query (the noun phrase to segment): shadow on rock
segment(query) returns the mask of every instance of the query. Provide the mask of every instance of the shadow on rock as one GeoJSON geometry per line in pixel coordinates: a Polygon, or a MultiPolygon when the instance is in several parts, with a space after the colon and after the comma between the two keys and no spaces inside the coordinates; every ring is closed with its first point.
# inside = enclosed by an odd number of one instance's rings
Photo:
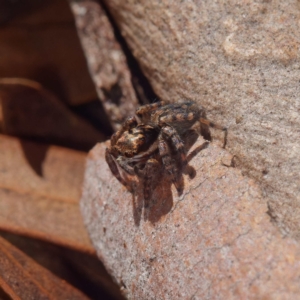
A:
{"type": "MultiPolygon", "coordinates": [[[[140,181],[137,186],[133,195],[133,214],[135,225],[139,227],[142,217],[144,221],[149,221],[154,224],[159,221],[161,217],[165,215],[171,211],[173,204],[172,182],[169,176],[166,172],[162,172],[157,179],[157,183],[149,200],[144,200],[144,191],[143,181],[140,181]]],[[[177,196],[180,196],[184,189],[184,181],[183,174],[187,174],[191,180],[196,176],[196,170],[188,164],[182,174],[180,174],[179,185],[178,190],[180,191],[177,196]]],[[[190,130],[186,136],[182,138],[185,142],[186,154],[198,139],[199,135],[194,130],[190,130]]],[[[187,157],[189,163],[197,154],[208,146],[210,142],[206,142],[199,146],[189,153],[187,157]]]]}

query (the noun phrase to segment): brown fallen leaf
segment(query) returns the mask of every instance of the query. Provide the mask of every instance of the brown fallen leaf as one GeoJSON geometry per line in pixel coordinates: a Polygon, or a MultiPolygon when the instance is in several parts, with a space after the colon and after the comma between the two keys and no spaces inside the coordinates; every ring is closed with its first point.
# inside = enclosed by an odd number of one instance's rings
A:
{"type": "Polygon", "coordinates": [[[0,287],[13,299],[68,299],[72,300],[79,299],[88,299],[87,297],[75,288],[71,286],[63,280],[59,279],[50,272],[37,264],[32,259],[28,257],[19,250],[13,246],[4,239],[0,237],[0,287]]]}
{"type": "Polygon", "coordinates": [[[1,135],[0,137],[0,229],[48,241],[88,253],[95,253],[84,227],[78,204],[80,196],[86,155],[82,152],[27,141],[1,135]]]}
{"type": "Polygon", "coordinates": [[[74,24],[73,16],[67,2],[58,0],[46,1],[38,1],[30,0],[25,2],[21,1],[7,0],[9,1],[0,1],[0,24],[3,19],[11,17],[8,23],[0,28],[1,51],[0,60],[0,78],[7,77],[16,77],[27,78],[38,81],[46,88],[56,93],[56,95],[66,103],[73,106],[89,102],[97,98],[96,92],[89,74],[81,47],[74,24]]]}
{"type": "Polygon", "coordinates": [[[0,104],[0,133],[3,133],[3,114],[1,102],[0,104]]]}
{"type": "MultiPolygon", "coordinates": [[[[61,9],[63,2],[55,0],[38,3],[31,0],[20,10],[21,14],[0,30],[2,44],[0,62],[0,82],[0,132],[47,143],[40,144],[0,135],[0,235],[9,240],[14,240],[17,247],[64,280],[54,279],[50,272],[43,273],[39,272],[40,267],[27,260],[24,255],[13,247],[4,248],[5,242],[0,239],[0,299],[87,299],[83,295],[65,284],[64,279],[93,299],[121,299],[118,286],[114,285],[101,263],[98,259],[83,226],[78,206],[78,201],[81,191],[85,154],[49,145],[53,143],[86,150],[103,138],[89,123],[72,113],[58,101],[57,96],[66,103],[74,105],[81,116],[86,116],[86,107],[92,110],[94,106],[89,106],[89,101],[96,98],[95,90],[92,85],[83,59],[78,59],[79,47],[74,47],[77,37],[72,16],[69,11],[69,20],[64,19],[65,11],[61,9]],[[18,78],[3,78],[8,76],[23,77],[38,80],[43,86],[35,82],[18,78]],[[49,19],[49,8],[52,15],[49,19]],[[86,106],[79,107],[84,102],[86,106]]],[[[101,106],[98,101],[98,113],[93,115],[102,117],[101,106]]],[[[100,122],[105,123],[105,119],[100,122]]]]}
{"type": "Polygon", "coordinates": [[[163,177],[158,187],[154,190],[152,198],[146,208],[143,198],[143,193],[141,183],[133,196],[112,175],[104,159],[106,144],[98,144],[88,155],[81,207],[85,222],[98,255],[105,265],[110,274],[114,277],[128,298],[133,299],[293,299],[299,298],[300,248],[296,242],[288,238],[284,239],[270,220],[267,206],[263,199],[259,187],[250,179],[242,175],[238,169],[231,167],[232,156],[212,142],[206,149],[202,148],[204,140],[200,137],[190,151],[189,164],[195,171],[195,177],[191,179],[184,175],[185,188],[182,195],[178,196],[176,190],[167,178],[163,177]]]}
{"type": "Polygon", "coordinates": [[[0,101],[2,113],[3,133],[20,137],[33,139],[37,141],[57,144],[83,150],[88,150],[98,141],[104,140],[104,135],[99,132],[95,129],[87,122],[69,111],[50,91],[45,89],[38,83],[31,80],[19,78],[0,78],[0,101]]]}
{"type": "Polygon", "coordinates": [[[95,255],[91,255],[68,248],[67,248],[40,240],[0,231],[0,236],[4,238],[11,244],[16,247],[39,264],[60,278],[79,289],[85,294],[92,299],[105,299],[109,300],[118,299],[123,299],[120,295],[119,287],[114,283],[101,262],[95,255]]]}

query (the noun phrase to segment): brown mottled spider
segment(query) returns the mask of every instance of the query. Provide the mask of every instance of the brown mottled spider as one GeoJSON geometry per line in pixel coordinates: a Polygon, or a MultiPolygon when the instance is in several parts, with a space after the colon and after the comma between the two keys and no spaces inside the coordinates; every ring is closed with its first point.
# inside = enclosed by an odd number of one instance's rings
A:
{"type": "Polygon", "coordinates": [[[201,129],[208,126],[223,130],[225,134],[223,147],[225,147],[227,138],[227,128],[221,126],[207,120],[204,108],[193,101],[185,101],[181,103],[169,104],[164,102],[160,102],[139,107],[136,112],[135,116],[128,118],[120,129],[111,138],[111,147],[107,148],[105,157],[112,173],[118,180],[133,193],[133,188],[122,175],[122,171],[131,175],[135,175],[144,180],[144,199],[147,200],[151,197],[152,191],[155,187],[156,177],[160,173],[165,169],[169,175],[179,194],[183,191],[180,182],[181,174],[187,164],[187,160],[182,136],[198,121],[201,129]]]}

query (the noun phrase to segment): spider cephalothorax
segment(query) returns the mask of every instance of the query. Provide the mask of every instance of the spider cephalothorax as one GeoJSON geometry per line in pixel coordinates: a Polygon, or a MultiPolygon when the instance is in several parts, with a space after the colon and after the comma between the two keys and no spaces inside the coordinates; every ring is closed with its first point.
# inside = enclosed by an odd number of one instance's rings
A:
{"type": "Polygon", "coordinates": [[[225,131],[224,148],[226,143],[227,129],[211,122],[206,119],[205,110],[193,101],[185,101],[181,103],[169,104],[162,102],[141,106],[137,110],[135,116],[128,118],[119,131],[114,134],[111,139],[111,147],[106,149],[106,160],[112,172],[117,179],[131,191],[133,189],[121,173],[125,172],[131,175],[136,175],[144,180],[144,197],[146,200],[150,198],[155,182],[156,175],[164,169],[170,177],[179,193],[181,193],[180,175],[187,164],[185,149],[182,137],[198,121],[201,129],[208,126],[214,127],[225,131]]]}

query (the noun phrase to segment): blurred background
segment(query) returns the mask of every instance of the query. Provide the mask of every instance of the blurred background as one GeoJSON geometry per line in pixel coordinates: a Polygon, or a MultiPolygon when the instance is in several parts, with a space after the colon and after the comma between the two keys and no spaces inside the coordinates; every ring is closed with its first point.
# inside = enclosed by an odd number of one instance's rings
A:
{"type": "Polygon", "coordinates": [[[0,0],[0,37],[1,41],[0,56],[0,78],[2,101],[2,132],[9,134],[27,137],[41,141],[49,142],[83,150],[89,150],[97,141],[101,140],[113,133],[107,121],[101,104],[97,98],[96,90],[89,74],[86,62],[74,24],[74,19],[67,1],[44,1],[30,0],[24,1],[14,0],[4,1],[0,0]],[[19,109],[21,105],[24,115],[15,111],[15,120],[11,120],[9,109],[19,109]],[[18,128],[16,117],[27,118],[29,124],[22,122],[22,128],[18,128]],[[41,128],[23,128],[29,126],[33,127],[35,121],[41,128]],[[50,126],[60,127],[60,131],[66,131],[65,135],[50,126]],[[16,99],[20,94],[25,95],[28,99],[16,99]],[[47,102],[51,97],[51,104],[47,103],[43,108],[41,102],[47,102]],[[54,118],[58,124],[51,124],[51,122],[54,118]],[[30,116],[38,120],[28,120],[30,116]],[[15,108],[13,104],[17,104],[15,108]]]}
{"type": "Polygon", "coordinates": [[[77,32],[73,15],[68,2],[59,0],[0,0],[0,245],[0,299],[28,298],[34,295],[36,300],[50,295],[54,299],[122,299],[119,289],[114,283],[97,257],[85,230],[81,217],[79,205],[86,153],[97,143],[106,140],[113,132],[112,126],[98,98],[96,90],[91,78],[77,32]]]}

